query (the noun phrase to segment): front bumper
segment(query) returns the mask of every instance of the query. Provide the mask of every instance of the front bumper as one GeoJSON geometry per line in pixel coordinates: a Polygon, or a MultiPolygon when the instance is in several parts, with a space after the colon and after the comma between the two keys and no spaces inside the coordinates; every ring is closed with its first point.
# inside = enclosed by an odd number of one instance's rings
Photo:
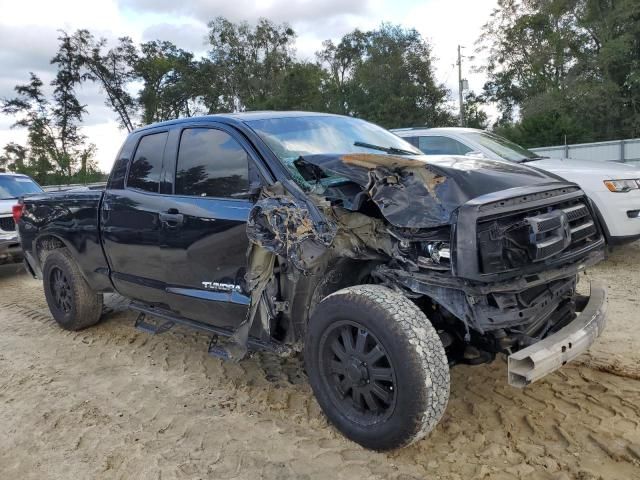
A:
{"type": "Polygon", "coordinates": [[[597,207],[608,232],[609,237],[616,243],[624,242],[625,238],[631,239],[640,236],[640,215],[637,213],[640,209],[640,190],[635,190],[625,193],[615,193],[607,191],[594,194],[590,194],[592,199],[597,207]]]}
{"type": "Polygon", "coordinates": [[[508,381],[511,386],[523,387],[537,380],[558,369],[587,350],[602,332],[606,324],[606,288],[592,282],[590,298],[583,311],[579,313],[576,319],[562,329],[538,342],[513,354],[508,357],[508,381]]]}
{"type": "Polygon", "coordinates": [[[12,263],[20,261],[22,258],[22,251],[18,234],[16,233],[10,232],[8,233],[0,233],[0,264],[12,263]]]}

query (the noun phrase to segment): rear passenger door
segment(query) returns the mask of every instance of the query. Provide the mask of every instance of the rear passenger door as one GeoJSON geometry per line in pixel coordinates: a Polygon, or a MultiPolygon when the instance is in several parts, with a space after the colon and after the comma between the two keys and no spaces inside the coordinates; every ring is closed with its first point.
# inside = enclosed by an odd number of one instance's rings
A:
{"type": "Polygon", "coordinates": [[[175,136],[175,142],[171,147],[166,172],[166,181],[173,185],[172,204],[180,222],[165,224],[162,246],[169,307],[178,315],[221,327],[235,328],[244,318],[249,304],[249,293],[245,288],[246,256],[249,243],[246,233],[246,222],[253,203],[249,192],[252,187],[256,188],[260,182],[250,145],[232,129],[223,125],[193,126],[181,127],[175,136]]]}
{"type": "Polygon", "coordinates": [[[169,135],[169,130],[146,132],[135,139],[133,151],[125,153],[126,156],[133,155],[126,171],[124,182],[116,186],[111,186],[106,190],[102,205],[101,214],[102,239],[105,252],[110,265],[112,282],[119,293],[136,300],[154,304],[162,303],[164,298],[164,286],[163,281],[165,274],[164,261],[161,249],[162,227],[161,214],[170,208],[171,197],[160,194],[164,153],[169,135]]]}

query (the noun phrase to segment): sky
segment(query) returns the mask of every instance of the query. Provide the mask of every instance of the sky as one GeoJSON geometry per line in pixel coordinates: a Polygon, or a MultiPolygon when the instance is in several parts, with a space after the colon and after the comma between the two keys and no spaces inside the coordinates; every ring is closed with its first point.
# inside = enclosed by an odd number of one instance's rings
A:
{"type": "MultiPolygon", "coordinates": [[[[463,55],[474,56],[474,44],[496,4],[495,0],[196,0],[23,0],[0,0],[0,98],[12,98],[14,85],[28,82],[29,72],[34,72],[47,84],[56,72],[49,62],[56,52],[58,31],[62,29],[70,33],[80,28],[87,28],[96,36],[114,40],[125,35],[137,42],[155,40],[169,40],[181,48],[205,54],[206,23],[217,16],[224,16],[231,20],[255,22],[259,17],[266,17],[278,23],[287,21],[297,33],[296,49],[298,58],[313,60],[324,39],[339,40],[342,36],[356,28],[364,30],[377,27],[384,21],[417,29],[432,47],[437,79],[451,90],[452,100],[457,99],[457,72],[455,64],[458,44],[463,45],[463,55]]],[[[88,109],[81,129],[97,147],[96,160],[103,171],[110,171],[115,156],[127,132],[118,128],[115,114],[104,105],[104,96],[97,86],[85,83],[78,92],[79,99],[88,109]]],[[[0,114],[0,148],[12,140],[24,145],[26,137],[24,130],[10,128],[14,119],[0,114]]],[[[471,91],[480,92],[485,79],[483,74],[470,71],[473,61],[463,58],[463,77],[468,79],[471,91]]]]}

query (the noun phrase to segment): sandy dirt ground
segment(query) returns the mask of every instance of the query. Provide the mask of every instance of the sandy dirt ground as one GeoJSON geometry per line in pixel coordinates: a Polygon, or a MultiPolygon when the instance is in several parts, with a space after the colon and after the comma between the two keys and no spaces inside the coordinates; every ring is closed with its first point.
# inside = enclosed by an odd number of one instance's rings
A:
{"type": "Polygon", "coordinates": [[[605,333],[587,356],[523,391],[507,386],[505,361],[476,367],[458,366],[452,370],[451,398],[443,420],[429,437],[403,450],[385,454],[367,451],[343,438],[327,423],[311,393],[299,359],[260,354],[234,365],[207,356],[207,336],[178,328],[155,337],[133,329],[134,317],[117,297],[111,297],[103,323],[76,334],[59,329],[49,315],[39,283],[12,267],[0,267],[0,479],[199,479],[432,479],[640,479],[640,242],[615,251],[609,260],[586,273],[609,286],[609,323],[605,333]]]}

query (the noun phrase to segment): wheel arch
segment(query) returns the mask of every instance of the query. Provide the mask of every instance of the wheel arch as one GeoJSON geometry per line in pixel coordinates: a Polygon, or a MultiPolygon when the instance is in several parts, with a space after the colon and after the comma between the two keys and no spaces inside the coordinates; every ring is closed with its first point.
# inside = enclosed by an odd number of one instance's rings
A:
{"type": "Polygon", "coordinates": [[[104,275],[97,276],[97,272],[92,272],[90,276],[86,270],[86,260],[72,242],[62,236],[52,232],[44,232],[33,240],[33,257],[35,261],[35,268],[41,277],[47,253],[62,248],[66,249],[77,266],[82,276],[85,280],[95,291],[100,292],[111,291],[103,286],[104,281],[98,282],[94,281],[97,279],[101,280],[104,275]]]}
{"type": "Polygon", "coordinates": [[[334,265],[331,269],[327,270],[321,280],[316,286],[311,301],[307,321],[308,322],[318,304],[325,298],[335,292],[344,288],[365,283],[371,283],[370,278],[371,273],[376,264],[369,261],[360,261],[349,259],[343,259],[334,265]]]}
{"type": "Polygon", "coordinates": [[[33,242],[33,255],[36,262],[36,267],[41,275],[47,253],[53,250],[61,248],[67,248],[75,259],[74,251],[63,238],[50,232],[46,232],[35,238],[33,242]]]}
{"type": "Polygon", "coordinates": [[[344,288],[370,282],[370,274],[377,264],[377,262],[357,260],[345,258],[340,258],[326,269],[321,276],[301,276],[293,287],[293,294],[290,301],[290,313],[294,329],[294,334],[296,341],[301,341],[305,335],[308,323],[315,309],[321,301],[329,295],[344,288]]]}
{"type": "Polygon", "coordinates": [[[607,245],[612,245],[612,237],[610,232],[609,227],[601,210],[596,201],[589,197],[589,202],[595,213],[596,217],[606,241],[607,245]]]}

